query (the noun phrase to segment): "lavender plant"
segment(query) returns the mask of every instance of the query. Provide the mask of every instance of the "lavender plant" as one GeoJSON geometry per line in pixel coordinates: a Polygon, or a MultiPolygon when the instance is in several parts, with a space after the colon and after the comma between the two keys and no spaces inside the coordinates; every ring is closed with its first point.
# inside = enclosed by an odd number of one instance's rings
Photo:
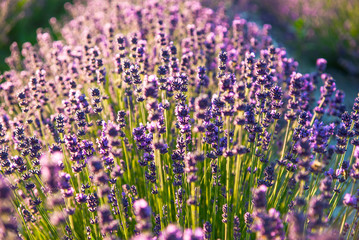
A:
{"type": "Polygon", "coordinates": [[[336,88],[335,79],[325,72],[326,60],[318,59],[316,72],[302,74],[297,72],[298,63],[288,56],[284,48],[275,47],[266,27],[262,27],[237,17],[230,25],[224,13],[205,8],[198,1],[151,1],[138,5],[129,2],[91,0],[84,4],[66,5],[73,19],[61,27],[62,41],[53,41],[48,33],[38,31],[38,45],[24,44],[21,53],[14,50],[8,60],[11,70],[2,74],[0,120],[0,200],[1,211],[0,234],[2,239],[234,239],[359,239],[357,180],[359,176],[359,97],[355,99],[352,111],[347,112],[343,103],[344,93],[336,88]]]}

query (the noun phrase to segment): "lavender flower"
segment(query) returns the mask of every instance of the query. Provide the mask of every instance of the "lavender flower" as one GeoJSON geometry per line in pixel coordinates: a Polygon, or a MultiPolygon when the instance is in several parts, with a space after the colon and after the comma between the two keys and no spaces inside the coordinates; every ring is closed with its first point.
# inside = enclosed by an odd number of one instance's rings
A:
{"type": "Polygon", "coordinates": [[[54,18],[51,23],[61,41],[54,41],[46,30],[37,31],[38,44],[25,43],[20,49],[14,44],[8,61],[10,70],[0,74],[0,96],[0,239],[24,238],[151,239],[236,239],[245,238],[276,239],[308,239],[324,237],[323,232],[332,232],[334,224],[341,225],[340,234],[357,239],[359,232],[351,212],[357,205],[356,181],[359,177],[359,97],[354,100],[353,108],[346,111],[343,91],[337,89],[336,80],[326,72],[326,60],[318,59],[314,72],[299,73],[298,64],[284,48],[275,47],[269,33],[270,25],[261,26],[235,16],[233,22],[229,22],[224,6],[209,10],[198,0],[133,2],[89,0],[84,4],[78,1],[64,5],[72,18],[60,25],[54,18]],[[337,214],[340,207],[344,214],[337,214]]]}
{"type": "Polygon", "coordinates": [[[57,192],[59,187],[58,188],[59,178],[60,164],[62,164],[63,158],[63,157],[62,153],[58,152],[55,153],[49,156],[43,155],[40,160],[42,166],[41,175],[43,179],[48,185],[51,191],[53,192],[57,192]]]}
{"type": "MultiPolygon", "coordinates": [[[[162,234],[159,238],[159,239],[164,240],[171,240],[169,239],[177,240],[184,239],[182,231],[176,226],[175,225],[171,224],[164,230],[162,234]]],[[[187,237],[190,237],[188,233],[186,237],[186,239],[192,239],[187,237]]]]}
{"type": "Polygon", "coordinates": [[[267,187],[263,185],[262,185],[257,189],[255,190],[253,198],[253,204],[256,209],[266,208],[266,193],[267,187]]]}
{"type": "Polygon", "coordinates": [[[150,230],[151,225],[149,221],[149,220],[151,216],[151,210],[147,202],[143,199],[138,199],[140,200],[136,200],[133,206],[134,208],[134,213],[136,217],[137,224],[136,226],[139,231],[146,231],[150,230]]]}
{"type": "Polygon", "coordinates": [[[281,221],[279,212],[278,212],[273,208],[268,211],[268,214],[263,212],[259,213],[256,214],[257,221],[253,227],[257,232],[257,236],[260,238],[273,239],[284,239],[284,227],[282,221],[281,221]]]}

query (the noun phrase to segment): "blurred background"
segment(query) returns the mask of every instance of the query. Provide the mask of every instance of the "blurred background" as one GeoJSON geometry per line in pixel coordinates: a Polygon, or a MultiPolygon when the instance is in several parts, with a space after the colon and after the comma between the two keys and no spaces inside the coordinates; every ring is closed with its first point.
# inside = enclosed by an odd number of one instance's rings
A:
{"type": "MultiPolygon", "coordinates": [[[[328,70],[337,81],[337,86],[345,91],[347,96],[347,101],[353,101],[359,89],[359,0],[240,0],[201,0],[202,4],[215,9],[222,8],[231,21],[237,14],[248,20],[256,22],[260,25],[267,23],[272,25],[271,34],[278,45],[286,47],[291,56],[299,62],[300,72],[309,72],[314,70],[316,59],[322,57],[328,60],[328,70]]],[[[74,0],[0,0],[0,73],[8,69],[4,59],[10,55],[10,46],[13,42],[17,42],[20,49],[24,42],[36,43],[36,28],[48,28],[55,39],[59,37],[55,32],[51,30],[49,22],[52,17],[63,20],[67,18],[64,6],[64,2],[70,2],[74,0]]],[[[76,0],[85,2],[85,0],[76,0]]]]}
{"type": "MultiPolygon", "coordinates": [[[[68,0],[0,0],[0,73],[9,69],[5,62],[5,58],[10,55],[10,46],[13,42],[17,42],[20,49],[23,43],[27,42],[36,43],[36,30],[39,28],[46,28],[50,29],[49,21],[51,17],[61,18],[65,16],[64,2],[73,2],[68,0]]],[[[52,32],[55,38],[57,36],[52,32]]]]}

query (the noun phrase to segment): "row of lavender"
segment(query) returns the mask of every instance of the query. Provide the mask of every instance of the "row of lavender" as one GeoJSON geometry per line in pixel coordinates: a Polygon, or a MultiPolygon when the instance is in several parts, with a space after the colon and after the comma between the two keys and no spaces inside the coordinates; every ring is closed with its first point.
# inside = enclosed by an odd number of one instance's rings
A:
{"type": "Polygon", "coordinates": [[[112,1],[90,0],[86,6],[79,3],[65,6],[74,18],[62,27],[52,19],[53,28],[61,30],[62,41],[53,41],[48,33],[38,30],[38,45],[24,44],[20,53],[16,44],[12,45],[12,54],[7,60],[12,70],[4,73],[1,86],[0,149],[1,166],[0,191],[1,207],[0,238],[9,239],[245,239],[317,239],[359,238],[359,231],[356,180],[359,176],[359,122],[359,98],[355,99],[352,113],[345,112],[343,92],[336,89],[335,80],[325,72],[326,60],[318,59],[316,72],[303,75],[297,72],[298,63],[287,56],[285,49],[274,47],[268,32],[270,25],[260,27],[237,17],[230,25],[222,9],[215,11],[203,7],[196,1],[149,1],[141,5],[112,1]]]}

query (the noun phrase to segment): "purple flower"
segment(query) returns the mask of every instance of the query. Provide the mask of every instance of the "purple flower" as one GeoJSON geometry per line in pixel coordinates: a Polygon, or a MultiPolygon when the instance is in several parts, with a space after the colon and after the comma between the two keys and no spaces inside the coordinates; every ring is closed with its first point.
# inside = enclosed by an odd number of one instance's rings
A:
{"type": "Polygon", "coordinates": [[[324,201],[318,197],[314,197],[310,200],[309,205],[308,213],[309,226],[312,228],[317,228],[321,226],[322,226],[323,222],[324,209],[329,205],[324,201]]]}
{"type": "Polygon", "coordinates": [[[153,240],[153,236],[152,238],[151,234],[145,233],[143,234],[142,234],[135,236],[132,238],[130,239],[133,240],[153,240]]]}
{"type": "Polygon", "coordinates": [[[252,222],[253,224],[253,219],[252,215],[248,212],[247,211],[244,215],[244,220],[247,228],[247,232],[251,232],[252,222]]]}
{"type": "Polygon", "coordinates": [[[143,93],[146,98],[157,98],[158,90],[158,82],[155,75],[150,75],[149,77],[145,78],[143,90],[143,93]]]}
{"type": "Polygon", "coordinates": [[[91,212],[95,212],[97,209],[97,207],[99,203],[97,193],[92,193],[94,194],[89,194],[87,197],[87,206],[89,211],[91,212]]]}
{"type": "MultiPolygon", "coordinates": [[[[63,159],[63,154],[60,152],[55,152],[55,153],[50,155],[50,156],[46,155],[42,155],[41,159],[40,160],[42,166],[41,173],[42,179],[47,183],[49,187],[52,192],[58,192],[59,182],[60,177],[59,179],[60,164],[62,163],[63,159]]],[[[66,183],[65,185],[61,186],[65,187],[66,183]]]]}
{"type": "Polygon", "coordinates": [[[176,225],[172,224],[171,224],[167,226],[167,227],[162,233],[159,238],[159,240],[180,240],[184,239],[183,236],[182,230],[177,227],[176,225]]]}
{"type": "Polygon", "coordinates": [[[296,212],[293,212],[289,214],[289,221],[288,219],[289,225],[289,230],[288,234],[289,240],[296,240],[305,239],[306,234],[305,231],[305,223],[306,219],[304,214],[296,212]]]}
{"type": "Polygon", "coordinates": [[[210,223],[211,222],[205,222],[203,225],[203,229],[204,239],[209,240],[211,237],[212,227],[210,223]]]}
{"type": "Polygon", "coordinates": [[[4,201],[8,199],[12,194],[11,190],[6,179],[1,175],[0,176],[0,200],[1,198],[3,202],[4,201]]]}
{"type": "Polygon", "coordinates": [[[319,153],[323,153],[328,145],[328,141],[330,136],[334,134],[334,124],[326,125],[325,125],[321,122],[315,120],[309,140],[312,144],[312,147],[315,152],[319,153]]]}
{"type": "Polygon", "coordinates": [[[183,235],[183,240],[202,240],[204,239],[203,230],[201,228],[197,228],[193,231],[192,229],[185,229],[183,235]]]}
{"type": "Polygon", "coordinates": [[[344,204],[348,206],[356,207],[357,203],[357,197],[354,195],[350,195],[352,194],[348,193],[346,194],[345,195],[343,201],[344,204]]]}
{"type": "Polygon", "coordinates": [[[136,217],[137,224],[136,227],[141,231],[150,229],[151,224],[150,222],[151,214],[151,210],[147,202],[143,199],[138,199],[140,200],[136,200],[133,205],[134,213],[136,217]]]}
{"type": "Polygon", "coordinates": [[[81,203],[86,203],[87,199],[87,195],[86,195],[82,193],[77,193],[75,198],[77,203],[83,204],[81,203]]]}
{"type": "Polygon", "coordinates": [[[319,58],[318,60],[317,58],[316,65],[317,69],[319,73],[325,72],[323,71],[325,70],[327,65],[327,61],[325,59],[321,58],[319,58]]]}
{"type": "Polygon", "coordinates": [[[99,216],[99,220],[100,228],[102,233],[110,233],[115,230],[118,229],[119,225],[118,226],[117,220],[114,220],[110,209],[107,207],[101,207],[98,212],[99,216]]]}
{"type": "Polygon", "coordinates": [[[266,200],[266,195],[267,187],[265,185],[261,185],[259,188],[254,190],[253,199],[252,201],[255,208],[257,209],[266,208],[267,201],[266,200]]]}
{"type": "Polygon", "coordinates": [[[263,212],[256,213],[256,220],[257,220],[254,227],[253,227],[258,234],[258,238],[275,239],[284,239],[284,227],[281,219],[280,218],[280,213],[272,207],[268,212],[268,214],[263,212]]]}

